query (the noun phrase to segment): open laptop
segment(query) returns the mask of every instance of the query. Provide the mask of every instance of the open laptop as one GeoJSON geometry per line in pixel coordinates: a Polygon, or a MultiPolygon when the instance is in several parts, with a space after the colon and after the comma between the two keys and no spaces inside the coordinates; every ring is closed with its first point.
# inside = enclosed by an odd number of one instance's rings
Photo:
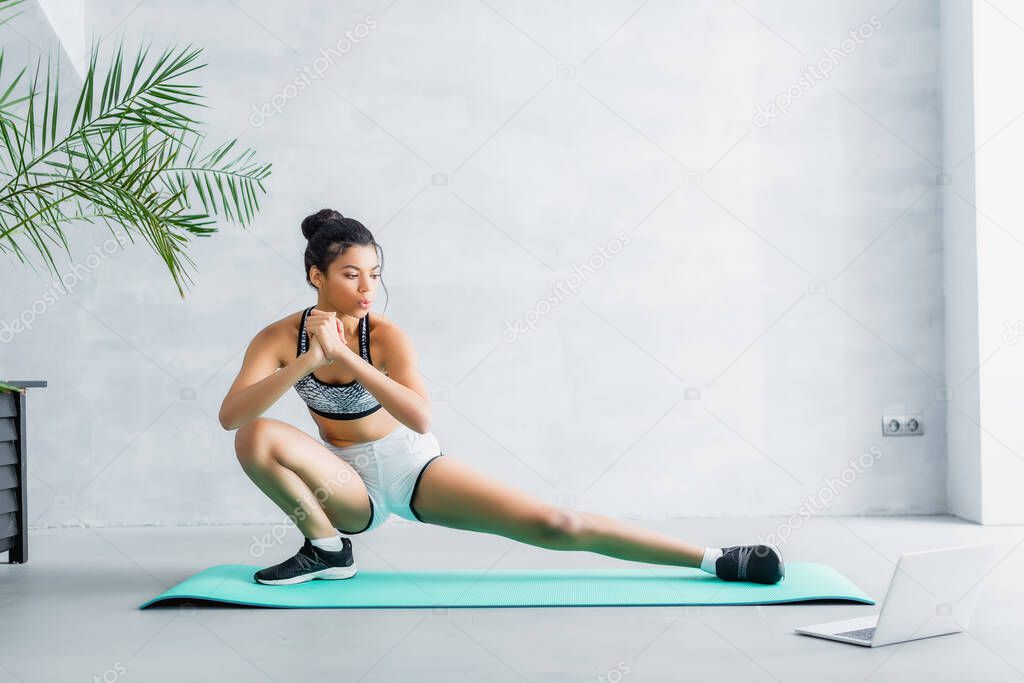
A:
{"type": "Polygon", "coordinates": [[[978,587],[994,565],[996,545],[992,544],[978,544],[901,554],[879,614],[857,618],[795,628],[797,633],[870,647],[875,647],[964,631],[968,628],[978,594],[978,587]]]}

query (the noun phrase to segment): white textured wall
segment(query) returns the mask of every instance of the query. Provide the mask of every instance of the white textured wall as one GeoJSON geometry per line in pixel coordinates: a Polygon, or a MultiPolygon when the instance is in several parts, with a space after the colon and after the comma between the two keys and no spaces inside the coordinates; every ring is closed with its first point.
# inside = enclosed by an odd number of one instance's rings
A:
{"type": "MultiPolygon", "coordinates": [[[[121,33],[151,39],[155,47],[188,41],[204,48],[205,118],[215,139],[237,135],[275,165],[263,213],[252,232],[230,227],[192,247],[200,271],[187,301],[178,299],[159,261],[140,244],[110,258],[0,350],[0,376],[49,379],[50,388],[33,393],[31,511],[34,524],[184,524],[278,520],[280,512],[248,482],[214,416],[250,338],[267,323],[316,301],[303,280],[299,220],[310,211],[331,205],[374,229],[385,250],[388,314],[413,336],[435,397],[435,431],[446,452],[545,499],[612,514],[648,517],[790,514],[832,485],[826,513],[935,513],[946,511],[944,404],[936,399],[944,371],[941,221],[935,175],[941,173],[939,7],[922,1],[835,3],[717,2],[482,3],[185,3],[88,2],[85,21],[112,47],[121,33]],[[266,121],[252,114],[369,15],[377,27],[266,121]],[[886,410],[924,413],[926,436],[886,441],[880,436],[880,416],[886,410]],[[567,296],[551,292],[594,255],[605,262],[567,296]],[[782,117],[754,117],[793,85],[797,96],[782,117]],[[540,309],[535,328],[509,343],[507,324],[540,309]],[[830,47],[835,64],[828,79],[802,74],[825,56],[830,47]],[[863,24],[874,35],[840,56],[844,38],[863,24]],[[869,452],[866,468],[854,473],[848,461],[869,452]]],[[[17,318],[48,290],[49,280],[10,263],[0,271],[3,322],[17,318]]],[[[270,413],[311,430],[314,424],[292,391],[270,413]]],[[[75,233],[76,254],[85,254],[105,237],[101,229],[75,233]]],[[[48,45],[44,23],[32,39],[48,45]]],[[[14,25],[30,32],[31,13],[14,25]]]]}
{"type": "Polygon", "coordinates": [[[974,88],[973,68],[975,47],[972,3],[961,0],[944,0],[941,4],[943,147],[945,168],[949,170],[949,184],[943,192],[944,268],[947,374],[958,379],[951,383],[951,402],[947,403],[948,473],[948,505],[952,513],[978,522],[982,517],[980,432],[977,426],[980,403],[978,366],[981,360],[979,340],[977,213],[975,207],[975,167],[973,151],[975,147],[974,88]]]}
{"type": "Polygon", "coordinates": [[[1024,310],[1020,295],[1024,282],[1020,266],[1024,243],[1015,228],[1024,216],[1016,170],[1024,135],[1017,124],[1024,106],[1024,97],[1016,83],[1023,45],[1019,38],[1021,11],[1012,5],[947,0],[942,3],[941,36],[943,47],[942,89],[944,164],[951,178],[943,193],[945,264],[947,372],[953,392],[947,405],[948,459],[948,503],[952,513],[980,523],[1020,523],[1024,518],[1020,491],[1024,481],[1024,436],[1019,417],[1019,388],[1024,377],[1024,310]]]}
{"type": "Polygon", "coordinates": [[[968,407],[950,416],[950,422],[959,421],[968,429],[979,429],[983,502],[981,522],[1021,524],[1024,520],[1024,505],[1020,493],[1024,483],[1024,426],[1020,423],[1021,389],[1024,378],[1024,320],[1024,271],[1021,266],[1024,249],[1024,235],[1019,228],[1024,220],[1024,201],[1020,189],[1018,167],[1024,142],[1024,126],[1019,125],[1024,107],[1024,93],[1019,85],[1019,66],[1024,56],[1021,28],[1024,12],[1019,5],[1011,4],[1004,11],[991,3],[973,3],[974,89],[974,135],[976,152],[962,167],[973,166],[975,195],[959,196],[960,201],[977,210],[976,227],[978,274],[978,345],[981,356],[977,359],[980,400],[975,413],[968,407]]]}

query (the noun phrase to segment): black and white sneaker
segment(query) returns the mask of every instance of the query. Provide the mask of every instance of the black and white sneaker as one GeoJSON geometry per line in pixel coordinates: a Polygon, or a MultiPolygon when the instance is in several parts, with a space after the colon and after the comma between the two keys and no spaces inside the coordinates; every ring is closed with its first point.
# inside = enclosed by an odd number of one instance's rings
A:
{"type": "Polygon", "coordinates": [[[351,542],[350,538],[342,537],[343,547],[340,551],[325,551],[314,546],[309,539],[305,539],[304,544],[294,556],[276,565],[255,572],[253,578],[259,583],[271,585],[287,585],[305,582],[315,579],[347,579],[358,573],[353,558],[351,542]]]}
{"type": "Polygon", "coordinates": [[[746,581],[767,584],[775,584],[785,576],[785,567],[781,553],[774,545],[759,544],[744,546],[732,546],[722,548],[723,555],[716,560],[715,566],[716,576],[727,581],[746,581]]]}

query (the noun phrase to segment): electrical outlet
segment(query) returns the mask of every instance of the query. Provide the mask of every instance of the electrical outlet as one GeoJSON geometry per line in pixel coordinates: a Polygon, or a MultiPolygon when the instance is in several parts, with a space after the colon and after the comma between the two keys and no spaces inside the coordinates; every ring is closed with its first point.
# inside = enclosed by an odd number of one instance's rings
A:
{"type": "Polygon", "coordinates": [[[884,415],[882,419],[882,433],[886,436],[916,436],[924,434],[923,417],[916,415],[884,415]]]}

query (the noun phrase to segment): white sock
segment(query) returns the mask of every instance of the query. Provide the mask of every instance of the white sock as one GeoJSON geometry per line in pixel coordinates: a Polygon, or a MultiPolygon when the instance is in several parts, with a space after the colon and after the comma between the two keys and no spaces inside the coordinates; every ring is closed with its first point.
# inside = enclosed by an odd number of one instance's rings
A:
{"type": "Polygon", "coordinates": [[[343,543],[340,534],[333,535],[335,536],[316,539],[310,539],[312,545],[322,550],[327,551],[336,552],[343,549],[343,543]]]}
{"type": "Polygon", "coordinates": [[[717,559],[723,555],[721,548],[714,547],[708,547],[704,549],[704,554],[700,569],[711,574],[716,575],[715,564],[717,559]]]}

